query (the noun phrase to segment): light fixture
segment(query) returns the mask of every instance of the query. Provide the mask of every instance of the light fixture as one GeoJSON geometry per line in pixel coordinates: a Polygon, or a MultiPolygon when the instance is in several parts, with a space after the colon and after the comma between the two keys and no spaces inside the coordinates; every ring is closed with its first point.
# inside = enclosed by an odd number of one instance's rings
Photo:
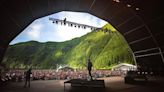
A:
{"type": "Polygon", "coordinates": [[[56,24],[58,24],[58,21],[56,21],[56,24]]]}
{"type": "Polygon", "coordinates": [[[131,7],[131,5],[129,4],[127,4],[127,7],[131,7]]]}
{"type": "Polygon", "coordinates": [[[135,8],[137,11],[140,10],[138,7],[135,8]]]}
{"type": "Polygon", "coordinates": [[[121,1],[119,0],[113,0],[113,1],[118,3],[119,2],[121,1]]]}
{"type": "Polygon", "coordinates": [[[67,25],[71,27],[82,28],[84,29],[89,28],[92,30],[98,29],[96,28],[98,27],[93,27],[88,25],[76,23],[74,22],[66,21],[66,18],[63,20],[53,18],[49,18],[50,21],[51,19],[52,23],[54,23],[63,25],[67,25]]]}

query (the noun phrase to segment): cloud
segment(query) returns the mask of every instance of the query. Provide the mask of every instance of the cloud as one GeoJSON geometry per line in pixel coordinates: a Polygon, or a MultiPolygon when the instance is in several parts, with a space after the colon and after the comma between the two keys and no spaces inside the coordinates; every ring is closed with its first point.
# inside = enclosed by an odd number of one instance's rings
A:
{"type": "Polygon", "coordinates": [[[38,40],[39,39],[41,35],[41,30],[42,32],[41,28],[44,26],[40,24],[34,22],[34,24],[30,25],[27,31],[27,37],[28,35],[29,39],[34,40],[38,40]]]}
{"type": "Polygon", "coordinates": [[[55,41],[59,42],[63,41],[70,40],[76,37],[80,37],[88,33],[89,32],[91,32],[90,28],[83,29],[83,28],[68,27],[68,25],[65,26],[63,25],[58,24],[58,25],[52,23],[52,21],[49,21],[49,17],[51,17],[59,19],[64,19],[66,16],[68,22],[69,21],[78,23],[83,24],[84,24],[97,27],[101,27],[105,25],[107,22],[104,21],[88,13],[72,12],[63,12],[65,11],[57,13],[41,18],[36,20],[31,24],[21,33],[11,42],[11,44],[15,43],[28,41],[33,40],[39,41],[40,42],[55,41]]]}
{"type": "Polygon", "coordinates": [[[75,27],[77,28],[73,27],[69,27],[67,24],[66,26],[58,25],[54,31],[55,31],[55,35],[58,35],[58,39],[55,40],[59,41],[63,41],[70,40],[77,37],[81,37],[81,36],[86,34],[91,31],[89,28],[83,29],[84,28],[79,28],[75,27]]]}

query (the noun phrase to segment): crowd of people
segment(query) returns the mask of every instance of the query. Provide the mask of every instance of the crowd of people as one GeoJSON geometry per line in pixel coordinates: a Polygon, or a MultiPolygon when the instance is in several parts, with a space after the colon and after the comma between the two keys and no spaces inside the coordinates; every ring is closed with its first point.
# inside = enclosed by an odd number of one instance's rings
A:
{"type": "Polygon", "coordinates": [[[55,70],[56,69],[51,70],[53,69],[47,70],[39,70],[33,69],[33,71],[31,66],[28,70],[13,70],[13,69],[6,72],[2,74],[1,72],[0,77],[0,84],[3,83],[5,83],[9,81],[18,82],[25,81],[25,83],[24,87],[28,86],[29,88],[30,86],[30,81],[37,80],[63,80],[80,79],[87,79],[87,80],[89,79],[90,81],[94,79],[106,77],[112,76],[116,76],[121,75],[121,71],[102,70],[93,70],[92,72],[92,63],[90,59],[90,57],[87,62],[87,70],[73,70],[68,68],[67,70],[62,70],[62,67],[59,71],[59,69],[55,70]]]}
{"type": "MultiPolygon", "coordinates": [[[[90,75],[88,75],[88,71],[86,70],[73,70],[75,71],[69,70],[65,71],[61,70],[58,71],[54,70],[32,70],[32,73],[30,74],[31,80],[62,80],[77,79],[88,79],[86,78],[90,75]]],[[[9,70],[9,71],[0,76],[1,81],[4,82],[2,81],[7,81],[20,82],[25,80],[25,70],[9,70]]],[[[93,70],[92,73],[92,77],[96,79],[97,78],[107,77],[112,76],[116,76],[121,75],[121,72],[119,71],[103,70],[93,70]]]]}

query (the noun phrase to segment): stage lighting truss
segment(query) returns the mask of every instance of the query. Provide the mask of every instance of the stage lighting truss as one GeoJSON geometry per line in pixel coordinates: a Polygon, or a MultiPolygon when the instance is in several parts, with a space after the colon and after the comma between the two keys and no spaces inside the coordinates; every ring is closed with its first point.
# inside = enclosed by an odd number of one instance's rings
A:
{"type": "Polygon", "coordinates": [[[53,24],[60,24],[66,26],[67,25],[71,27],[80,28],[84,28],[82,29],[90,28],[93,32],[93,30],[102,29],[100,28],[88,25],[77,23],[69,21],[67,21],[65,17],[63,20],[54,18],[49,18],[50,22],[51,20],[53,24]]]}

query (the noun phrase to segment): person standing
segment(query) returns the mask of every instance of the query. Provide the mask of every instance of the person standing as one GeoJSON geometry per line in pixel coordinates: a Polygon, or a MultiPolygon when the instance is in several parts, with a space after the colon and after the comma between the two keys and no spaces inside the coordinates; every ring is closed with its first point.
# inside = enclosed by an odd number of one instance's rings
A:
{"type": "Polygon", "coordinates": [[[30,87],[30,78],[31,76],[30,75],[32,74],[31,69],[32,68],[29,69],[24,73],[25,77],[25,83],[24,87],[26,87],[27,86],[27,82],[28,83],[28,87],[30,87]]]}
{"type": "Polygon", "coordinates": [[[87,65],[88,73],[92,81],[91,69],[92,71],[92,63],[90,59],[88,59],[87,65]]]}

